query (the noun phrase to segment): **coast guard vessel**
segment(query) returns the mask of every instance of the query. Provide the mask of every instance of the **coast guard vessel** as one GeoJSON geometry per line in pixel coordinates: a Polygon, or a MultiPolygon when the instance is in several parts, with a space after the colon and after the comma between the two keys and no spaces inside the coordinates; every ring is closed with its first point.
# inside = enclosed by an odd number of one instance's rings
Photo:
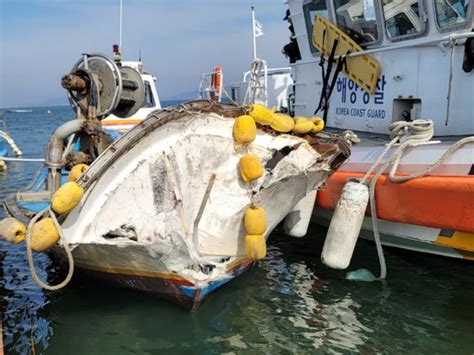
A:
{"type": "MultiPolygon", "coordinates": [[[[432,120],[435,137],[432,141],[405,149],[398,163],[398,169],[389,174],[394,164],[388,165],[375,186],[376,208],[382,241],[386,245],[459,258],[474,260],[474,99],[474,39],[473,0],[289,0],[288,5],[302,59],[290,65],[294,84],[294,101],[290,110],[296,115],[312,116],[319,106],[318,115],[325,115],[327,128],[334,131],[350,129],[358,133],[361,143],[354,146],[349,161],[331,177],[325,190],[319,191],[313,220],[322,223],[330,220],[344,184],[348,178],[360,178],[375,164],[375,172],[388,158],[376,161],[390,141],[389,127],[404,126],[407,131],[415,120],[422,119],[432,120]],[[358,80],[351,71],[356,66],[356,60],[368,62],[359,74],[370,74],[370,57],[379,64],[379,72],[373,72],[377,77],[372,88],[363,87],[367,82],[358,80]],[[400,183],[396,178],[427,170],[456,142],[460,142],[445,159],[425,176],[400,183]],[[344,48],[344,34],[361,47],[357,50],[344,48]],[[325,24],[327,19],[333,26],[325,24]]],[[[369,217],[363,221],[362,237],[373,239],[373,227],[369,217]]],[[[395,143],[386,156],[390,157],[397,148],[395,143]]]]}

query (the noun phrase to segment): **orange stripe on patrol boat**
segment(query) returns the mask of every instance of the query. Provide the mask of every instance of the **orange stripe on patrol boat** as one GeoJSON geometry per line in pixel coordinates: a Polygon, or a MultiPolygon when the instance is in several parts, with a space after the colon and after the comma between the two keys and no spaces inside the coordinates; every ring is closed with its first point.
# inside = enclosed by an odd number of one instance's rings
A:
{"type": "MultiPolygon", "coordinates": [[[[382,175],[377,183],[375,191],[376,192],[377,212],[379,218],[394,222],[405,223],[470,233],[474,233],[474,176],[429,176],[412,180],[401,184],[392,183],[386,175],[382,175]]],[[[343,172],[338,171],[331,176],[325,190],[318,191],[317,198],[317,206],[328,209],[334,209],[336,205],[343,187],[347,179],[363,177],[363,173],[343,172]]]]}

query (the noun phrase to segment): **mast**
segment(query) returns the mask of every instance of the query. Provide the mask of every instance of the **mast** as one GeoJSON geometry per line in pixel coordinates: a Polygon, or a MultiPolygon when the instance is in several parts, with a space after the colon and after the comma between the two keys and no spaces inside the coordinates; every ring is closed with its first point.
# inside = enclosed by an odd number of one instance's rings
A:
{"type": "Polygon", "coordinates": [[[122,50],[122,0],[120,0],[120,8],[119,23],[119,46],[121,52],[122,50]]]}
{"type": "Polygon", "coordinates": [[[252,18],[252,29],[253,47],[253,57],[254,61],[257,57],[256,46],[256,41],[255,16],[255,8],[252,4],[251,8],[252,18]]]}

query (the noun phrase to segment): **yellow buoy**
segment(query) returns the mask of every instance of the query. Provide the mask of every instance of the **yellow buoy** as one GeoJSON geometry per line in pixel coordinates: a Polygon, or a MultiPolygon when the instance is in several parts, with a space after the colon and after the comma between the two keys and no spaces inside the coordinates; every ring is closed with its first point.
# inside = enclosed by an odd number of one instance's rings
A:
{"type": "Polygon", "coordinates": [[[256,137],[256,125],[254,120],[251,116],[247,115],[242,115],[244,116],[240,116],[235,120],[233,128],[233,134],[234,140],[238,143],[251,143],[256,137]]]}
{"type": "Polygon", "coordinates": [[[0,160],[0,172],[3,172],[1,171],[6,172],[8,169],[8,167],[6,163],[2,160],[0,160]]]}
{"type": "Polygon", "coordinates": [[[51,200],[51,204],[52,208],[56,213],[61,214],[68,213],[79,203],[82,198],[84,192],[82,187],[75,182],[67,182],[56,191],[53,196],[51,200]]]}
{"type": "Polygon", "coordinates": [[[257,122],[263,125],[270,125],[272,122],[273,118],[274,110],[271,109],[264,106],[260,104],[254,104],[250,106],[250,111],[249,115],[257,122]]]}
{"type": "Polygon", "coordinates": [[[73,182],[77,181],[82,174],[87,170],[89,166],[86,164],[76,164],[71,170],[69,174],[68,181],[73,182]]]}
{"type": "Polygon", "coordinates": [[[260,178],[263,174],[263,168],[259,158],[256,154],[248,154],[241,157],[239,165],[240,167],[240,173],[243,181],[247,183],[260,178]]]}
{"type": "Polygon", "coordinates": [[[30,241],[31,249],[36,252],[41,252],[45,251],[55,245],[59,239],[59,234],[51,218],[46,218],[34,224],[31,231],[30,241]]]}
{"type": "Polygon", "coordinates": [[[263,235],[267,229],[267,225],[266,214],[264,209],[260,207],[251,207],[246,210],[244,217],[244,222],[247,234],[254,235],[263,235]]]}
{"type": "Polygon", "coordinates": [[[323,119],[317,116],[315,116],[310,119],[313,123],[314,125],[312,129],[311,130],[312,133],[317,133],[323,130],[325,126],[324,121],[323,119]]]}
{"type": "Polygon", "coordinates": [[[293,128],[295,123],[292,117],[288,115],[280,113],[275,113],[273,116],[273,120],[270,126],[275,130],[282,133],[290,132],[293,128]]]}
{"type": "Polygon", "coordinates": [[[295,124],[293,128],[293,132],[300,134],[308,133],[309,132],[313,129],[314,125],[314,124],[310,119],[303,117],[295,117],[295,124]]]}
{"type": "Polygon", "coordinates": [[[263,235],[246,235],[245,239],[245,243],[246,253],[248,258],[254,260],[263,259],[266,255],[266,243],[265,239],[263,235]]]}
{"type": "Polygon", "coordinates": [[[0,222],[0,238],[12,243],[16,244],[21,242],[25,239],[26,227],[23,223],[14,218],[9,217],[4,219],[0,222]]]}

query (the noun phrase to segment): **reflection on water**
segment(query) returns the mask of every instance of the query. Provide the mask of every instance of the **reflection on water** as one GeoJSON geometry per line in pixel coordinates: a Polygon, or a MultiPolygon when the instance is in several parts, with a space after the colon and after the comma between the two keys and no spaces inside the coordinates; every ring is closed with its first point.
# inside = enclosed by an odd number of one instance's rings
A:
{"type": "MultiPolygon", "coordinates": [[[[412,253],[387,251],[391,273],[387,283],[356,283],[344,279],[344,274],[324,268],[317,259],[321,243],[303,244],[303,240],[292,240],[275,232],[268,257],[248,272],[213,294],[196,313],[190,313],[165,301],[130,290],[113,288],[90,279],[78,278],[64,290],[57,293],[44,293],[34,284],[29,275],[23,247],[2,245],[3,273],[1,287],[3,319],[7,352],[29,354],[33,338],[36,350],[51,354],[154,353],[298,353],[309,351],[328,353],[354,352],[375,353],[419,352],[450,353],[472,353],[473,296],[472,273],[466,272],[468,264],[430,257],[423,257],[420,263],[414,262],[412,253]]],[[[376,268],[377,260],[371,244],[363,242],[358,247],[354,269],[362,265],[376,268]]],[[[57,275],[58,271],[52,268],[47,257],[38,255],[38,269],[57,275]]],[[[313,235],[320,235],[323,230],[313,226],[313,235]]]]}
{"type": "MultiPolygon", "coordinates": [[[[0,283],[0,292],[2,299],[1,308],[3,316],[4,344],[7,350],[13,351],[16,353],[28,353],[31,348],[31,343],[40,344],[42,348],[47,348],[48,344],[48,338],[53,332],[48,320],[42,317],[39,311],[49,302],[47,298],[30,277],[26,257],[26,252],[24,245],[20,246],[10,246],[1,240],[0,245],[3,268],[3,274],[0,283]]],[[[46,274],[45,270],[49,269],[50,261],[45,255],[39,255],[35,263],[41,271],[40,277],[45,278],[46,274]]]]}
{"type": "MultiPolygon", "coordinates": [[[[90,279],[78,277],[64,289],[53,293],[41,290],[30,277],[24,245],[12,246],[0,241],[0,308],[4,332],[4,341],[7,353],[30,354],[33,343],[36,353],[59,354],[157,354],[286,353],[437,353],[470,354],[474,351],[473,338],[474,310],[474,269],[471,263],[391,249],[387,249],[388,278],[386,282],[359,283],[345,280],[345,273],[328,269],[318,261],[325,230],[312,225],[307,237],[300,239],[289,238],[274,232],[267,257],[248,272],[212,294],[197,312],[190,313],[167,302],[135,291],[113,288],[90,279]]],[[[29,157],[41,156],[42,147],[55,126],[67,118],[67,110],[55,109],[56,120],[22,116],[23,121],[10,122],[10,133],[29,157]],[[26,135],[21,132],[25,122],[38,127],[39,135],[26,135]]],[[[11,165],[8,175],[0,177],[0,192],[24,185],[34,175],[35,165],[11,165]]],[[[365,267],[377,272],[378,264],[374,245],[360,240],[350,270],[365,267]]],[[[44,255],[35,255],[39,276],[53,283],[65,275],[44,255]]]]}

